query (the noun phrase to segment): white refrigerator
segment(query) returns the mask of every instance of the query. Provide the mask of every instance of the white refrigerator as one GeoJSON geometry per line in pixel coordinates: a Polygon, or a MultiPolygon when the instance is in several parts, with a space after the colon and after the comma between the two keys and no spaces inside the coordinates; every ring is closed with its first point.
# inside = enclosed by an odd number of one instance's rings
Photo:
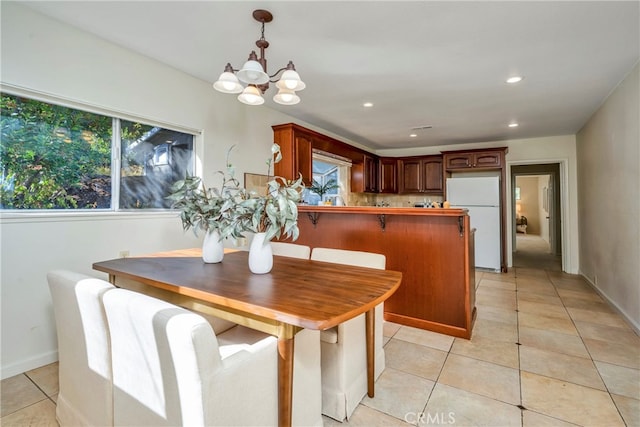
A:
{"type": "Polygon", "coordinates": [[[500,271],[501,265],[500,188],[500,177],[494,177],[470,177],[448,178],[446,182],[446,196],[452,208],[461,208],[468,209],[471,227],[476,229],[475,236],[475,267],[500,271]]]}

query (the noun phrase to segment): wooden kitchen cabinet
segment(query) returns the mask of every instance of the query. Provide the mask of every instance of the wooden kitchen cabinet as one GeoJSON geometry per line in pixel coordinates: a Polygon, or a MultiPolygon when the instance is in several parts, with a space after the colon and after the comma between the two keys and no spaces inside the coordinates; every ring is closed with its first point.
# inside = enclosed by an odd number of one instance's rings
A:
{"type": "Polygon", "coordinates": [[[417,193],[442,194],[443,190],[442,156],[423,156],[419,157],[411,157],[398,160],[398,169],[399,193],[417,193]]]}
{"type": "Polygon", "coordinates": [[[398,193],[397,178],[397,162],[398,162],[396,158],[379,158],[379,172],[378,189],[380,193],[398,193]]]}
{"type": "Polygon", "coordinates": [[[466,152],[450,152],[444,153],[443,157],[446,170],[475,169],[502,169],[504,162],[504,151],[498,150],[474,150],[466,152]]]}
{"type": "Polygon", "coordinates": [[[289,179],[297,179],[299,174],[302,174],[305,185],[309,186],[312,182],[313,152],[315,150],[352,161],[351,176],[351,191],[357,193],[378,191],[378,157],[369,153],[327,136],[293,123],[287,123],[273,126],[274,142],[279,144],[281,148],[282,160],[274,165],[274,174],[289,179]]]}
{"type": "Polygon", "coordinates": [[[377,175],[378,177],[377,170],[378,166],[377,162],[377,158],[363,153],[358,159],[354,160],[351,169],[351,191],[356,193],[369,192],[377,192],[378,190],[377,175]]]}
{"type": "Polygon", "coordinates": [[[303,128],[292,124],[272,126],[274,133],[274,142],[280,146],[282,156],[282,160],[274,165],[274,174],[281,177],[292,180],[297,179],[300,173],[306,186],[310,186],[312,182],[312,157],[313,141],[314,135],[303,128]]]}
{"type": "Polygon", "coordinates": [[[430,156],[422,160],[422,168],[423,186],[424,192],[431,194],[441,194],[443,191],[442,156],[430,156]]]}
{"type": "Polygon", "coordinates": [[[364,179],[365,177],[364,188],[365,192],[378,192],[378,160],[372,156],[364,155],[364,179]]]}

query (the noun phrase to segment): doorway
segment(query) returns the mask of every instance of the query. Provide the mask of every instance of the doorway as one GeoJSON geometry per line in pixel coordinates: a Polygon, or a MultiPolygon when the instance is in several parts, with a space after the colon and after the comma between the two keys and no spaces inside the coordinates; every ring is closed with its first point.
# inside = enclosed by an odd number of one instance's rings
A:
{"type": "Polygon", "coordinates": [[[512,218],[514,218],[512,233],[513,267],[533,267],[556,271],[562,271],[561,219],[560,202],[561,198],[560,175],[560,164],[524,165],[515,165],[511,167],[512,197],[512,218]]]}

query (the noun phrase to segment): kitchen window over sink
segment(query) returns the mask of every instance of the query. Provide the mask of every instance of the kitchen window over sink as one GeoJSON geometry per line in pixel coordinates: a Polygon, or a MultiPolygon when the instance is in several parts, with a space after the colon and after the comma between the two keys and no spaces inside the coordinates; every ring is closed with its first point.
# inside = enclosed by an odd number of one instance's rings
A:
{"type": "Polygon", "coordinates": [[[312,157],[313,161],[312,176],[314,181],[321,185],[326,185],[332,183],[338,184],[338,188],[329,189],[323,196],[321,201],[320,195],[307,188],[303,194],[303,198],[306,203],[313,205],[324,203],[334,205],[346,205],[347,197],[350,191],[350,179],[351,173],[350,169],[352,165],[351,160],[334,154],[322,152],[314,149],[312,157]]]}

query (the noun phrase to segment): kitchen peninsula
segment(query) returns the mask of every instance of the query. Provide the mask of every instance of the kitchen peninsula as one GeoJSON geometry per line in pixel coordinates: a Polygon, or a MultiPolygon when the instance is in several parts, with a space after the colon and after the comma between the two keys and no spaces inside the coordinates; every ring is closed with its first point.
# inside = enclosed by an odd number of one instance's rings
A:
{"type": "Polygon", "coordinates": [[[318,206],[300,205],[298,224],[301,236],[295,242],[313,247],[324,247],[380,253],[386,255],[386,268],[403,272],[403,278],[399,289],[385,303],[385,319],[397,323],[470,339],[475,313],[474,234],[469,225],[469,217],[465,209],[318,206]]]}

